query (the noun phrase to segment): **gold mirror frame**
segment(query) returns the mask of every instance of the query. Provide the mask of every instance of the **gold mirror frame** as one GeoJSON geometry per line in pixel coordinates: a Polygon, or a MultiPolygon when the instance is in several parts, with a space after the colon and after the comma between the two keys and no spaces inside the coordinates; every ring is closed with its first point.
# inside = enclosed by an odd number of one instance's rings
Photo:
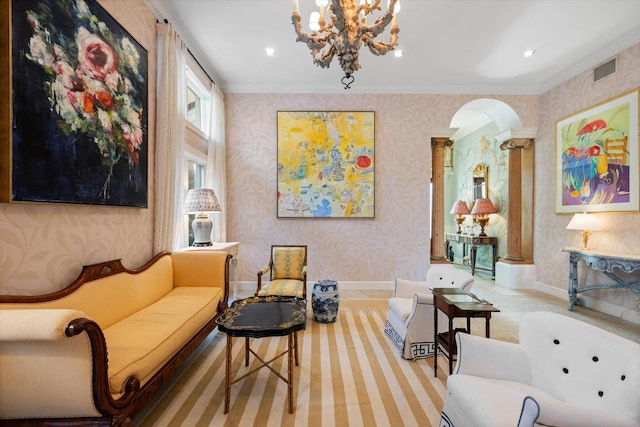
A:
{"type": "Polygon", "coordinates": [[[486,164],[478,164],[473,171],[472,180],[472,188],[473,200],[476,200],[480,198],[488,198],[488,170],[486,164]]]}

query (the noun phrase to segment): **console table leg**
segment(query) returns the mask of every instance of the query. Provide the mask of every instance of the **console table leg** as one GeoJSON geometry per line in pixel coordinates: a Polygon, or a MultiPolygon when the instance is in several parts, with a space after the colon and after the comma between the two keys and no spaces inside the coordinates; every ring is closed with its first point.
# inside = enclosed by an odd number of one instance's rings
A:
{"type": "Polygon", "coordinates": [[[569,292],[568,310],[572,311],[574,306],[577,302],[578,278],[577,261],[571,260],[569,267],[569,273],[568,294],[569,292]]]}
{"type": "Polygon", "coordinates": [[[476,258],[477,254],[477,246],[474,244],[472,244],[471,247],[471,271],[472,275],[475,275],[476,258]]]}

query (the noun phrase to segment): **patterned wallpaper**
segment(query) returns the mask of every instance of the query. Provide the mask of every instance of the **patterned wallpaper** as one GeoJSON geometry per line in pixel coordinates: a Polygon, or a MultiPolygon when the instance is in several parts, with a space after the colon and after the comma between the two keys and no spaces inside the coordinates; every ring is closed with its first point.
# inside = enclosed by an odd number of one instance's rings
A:
{"type": "Polygon", "coordinates": [[[153,155],[155,136],[155,89],[156,43],[155,17],[140,0],[99,0],[100,4],[148,51],[149,76],[149,102],[147,111],[149,115],[149,193],[148,209],[79,205],[29,204],[10,204],[0,203],[0,294],[45,294],[65,287],[80,274],[83,265],[114,259],[122,259],[125,266],[131,268],[138,267],[151,258],[152,252],[154,192],[153,179],[153,155]]]}
{"type": "MultiPolygon", "coordinates": [[[[240,241],[239,281],[255,281],[256,272],[268,261],[269,245],[274,244],[307,244],[309,248],[309,278],[348,281],[392,281],[396,277],[423,279],[429,264],[430,246],[429,188],[431,157],[430,141],[432,128],[447,128],[456,111],[477,96],[448,95],[335,95],[265,94],[226,94],[228,183],[229,189],[227,238],[231,241],[240,241]],[[375,111],[375,219],[276,219],[276,113],[280,110],[312,110],[375,111]]],[[[509,104],[519,115],[526,127],[538,127],[537,106],[539,96],[506,96],[497,98],[509,104]]]]}

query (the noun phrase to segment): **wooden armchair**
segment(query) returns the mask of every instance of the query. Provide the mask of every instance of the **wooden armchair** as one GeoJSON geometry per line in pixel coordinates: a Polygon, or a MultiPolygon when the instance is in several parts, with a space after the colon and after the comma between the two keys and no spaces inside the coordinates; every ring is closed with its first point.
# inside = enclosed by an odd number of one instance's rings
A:
{"type": "Polygon", "coordinates": [[[306,299],[307,277],[307,245],[272,245],[269,264],[257,273],[257,285],[256,296],[263,296],[276,295],[279,296],[291,296],[306,299]],[[262,276],[270,271],[269,282],[263,285],[262,280],[262,276]]]}

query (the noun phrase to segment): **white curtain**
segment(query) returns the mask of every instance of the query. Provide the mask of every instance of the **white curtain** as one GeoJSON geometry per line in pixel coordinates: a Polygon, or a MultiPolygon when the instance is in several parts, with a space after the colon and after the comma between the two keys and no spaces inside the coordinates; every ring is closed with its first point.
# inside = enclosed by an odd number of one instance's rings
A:
{"type": "Polygon", "coordinates": [[[210,90],[212,103],[211,108],[211,128],[209,140],[206,185],[213,189],[221,206],[222,212],[218,213],[212,215],[213,226],[212,241],[226,241],[226,215],[227,211],[226,182],[226,161],[225,120],[224,97],[222,91],[212,81],[210,90]]]}
{"type": "Polygon", "coordinates": [[[158,61],[157,70],[156,135],[155,160],[155,195],[154,240],[153,244],[154,252],[178,250],[182,245],[182,225],[185,219],[181,209],[185,196],[183,186],[184,131],[185,127],[184,122],[186,103],[185,59],[187,51],[185,46],[170,24],[158,23],[157,28],[158,61]]]}

